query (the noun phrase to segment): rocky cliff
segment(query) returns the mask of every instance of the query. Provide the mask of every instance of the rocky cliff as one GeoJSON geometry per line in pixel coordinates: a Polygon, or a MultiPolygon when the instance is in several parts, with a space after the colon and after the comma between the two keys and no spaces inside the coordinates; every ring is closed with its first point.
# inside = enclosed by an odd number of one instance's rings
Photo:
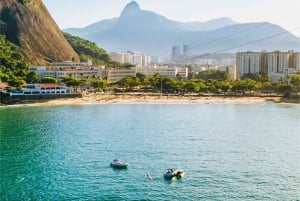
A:
{"type": "Polygon", "coordinates": [[[78,56],[64,37],[62,33],[42,2],[41,0],[0,0],[0,34],[4,34],[9,41],[12,42],[21,48],[21,51],[25,57],[26,60],[31,63],[37,65],[44,65],[51,61],[79,60],[78,56]]]}

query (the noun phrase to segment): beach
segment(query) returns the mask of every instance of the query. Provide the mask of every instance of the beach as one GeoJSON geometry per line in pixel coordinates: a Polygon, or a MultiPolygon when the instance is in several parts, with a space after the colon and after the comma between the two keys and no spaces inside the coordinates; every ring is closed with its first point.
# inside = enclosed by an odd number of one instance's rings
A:
{"type": "Polygon", "coordinates": [[[182,96],[150,94],[124,94],[93,93],[84,95],[82,98],[61,98],[49,100],[45,100],[25,101],[16,105],[39,106],[62,105],[70,105],[93,104],[248,104],[259,103],[268,101],[272,101],[278,103],[290,103],[299,104],[299,100],[295,99],[288,99],[280,97],[258,97],[236,96],[187,96],[189,95],[182,96]]]}

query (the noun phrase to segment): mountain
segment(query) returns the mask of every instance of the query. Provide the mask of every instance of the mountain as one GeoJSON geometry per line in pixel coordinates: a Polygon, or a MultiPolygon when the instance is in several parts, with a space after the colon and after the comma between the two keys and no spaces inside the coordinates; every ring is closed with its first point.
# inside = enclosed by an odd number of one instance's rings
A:
{"type": "Polygon", "coordinates": [[[79,61],[79,57],[66,40],[59,28],[48,12],[41,0],[0,0],[0,34],[5,35],[9,41],[20,47],[21,52],[25,56],[25,60],[36,65],[44,65],[51,61],[61,61],[74,59],[79,61]]]}
{"type": "Polygon", "coordinates": [[[221,28],[227,26],[236,24],[231,18],[225,17],[220,18],[211,20],[210,20],[206,22],[193,22],[181,23],[181,29],[188,31],[207,31],[216,29],[221,28]]]}
{"type": "Polygon", "coordinates": [[[101,21],[80,29],[67,29],[63,31],[94,41],[99,44],[105,49],[109,51],[115,51],[134,50],[153,55],[169,55],[171,51],[171,47],[175,44],[181,45],[186,44],[191,44],[193,54],[220,52],[223,50],[228,52],[243,51],[261,51],[262,49],[271,51],[279,49],[283,51],[291,49],[299,50],[300,39],[278,26],[267,22],[255,23],[235,23],[231,18],[221,18],[205,22],[194,22],[184,23],[170,20],[163,16],[150,11],[142,10],[136,2],[133,1],[126,5],[119,17],[101,21]]]}

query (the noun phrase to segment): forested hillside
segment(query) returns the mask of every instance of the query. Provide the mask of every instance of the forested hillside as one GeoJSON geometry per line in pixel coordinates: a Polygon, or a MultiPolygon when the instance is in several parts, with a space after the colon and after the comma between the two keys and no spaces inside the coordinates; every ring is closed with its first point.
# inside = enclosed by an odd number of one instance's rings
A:
{"type": "Polygon", "coordinates": [[[14,44],[6,40],[6,38],[4,35],[0,35],[0,82],[9,82],[10,85],[18,87],[25,83],[25,82],[29,83],[33,83],[37,81],[37,74],[34,72],[30,72],[29,74],[28,69],[29,63],[24,60],[24,57],[20,51],[20,48],[14,44]]]}
{"type": "Polygon", "coordinates": [[[127,68],[133,66],[130,64],[122,64],[118,62],[112,61],[109,54],[103,49],[97,46],[97,44],[88,40],[83,39],[77,36],[72,36],[71,34],[67,33],[63,33],[66,39],[78,55],[80,55],[80,60],[83,61],[91,60],[93,63],[93,65],[104,65],[109,68],[127,68]]]}

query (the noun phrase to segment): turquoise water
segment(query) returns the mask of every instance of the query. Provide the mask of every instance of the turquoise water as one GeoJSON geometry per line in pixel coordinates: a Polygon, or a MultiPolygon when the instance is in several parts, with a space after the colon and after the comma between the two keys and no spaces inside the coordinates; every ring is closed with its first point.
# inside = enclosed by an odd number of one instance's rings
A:
{"type": "Polygon", "coordinates": [[[0,200],[300,200],[300,105],[283,105],[271,103],[260,103],[243,105],[235,104],[181,104],[177,105],[143,104],[124,104],[38,107],[0,107],[0,131],[1,177],[0,200]],[[185,170],[185,176],[180,179],[168,181],[163,179],[163,171],[167,168],[181,168],[185,170]],[[128,161],[130,167],[126,170],[112,170],[108,164],[115,158],[128,161]],[[153,178],[150,182],[145,175],[151,174],[153,178]]]}

